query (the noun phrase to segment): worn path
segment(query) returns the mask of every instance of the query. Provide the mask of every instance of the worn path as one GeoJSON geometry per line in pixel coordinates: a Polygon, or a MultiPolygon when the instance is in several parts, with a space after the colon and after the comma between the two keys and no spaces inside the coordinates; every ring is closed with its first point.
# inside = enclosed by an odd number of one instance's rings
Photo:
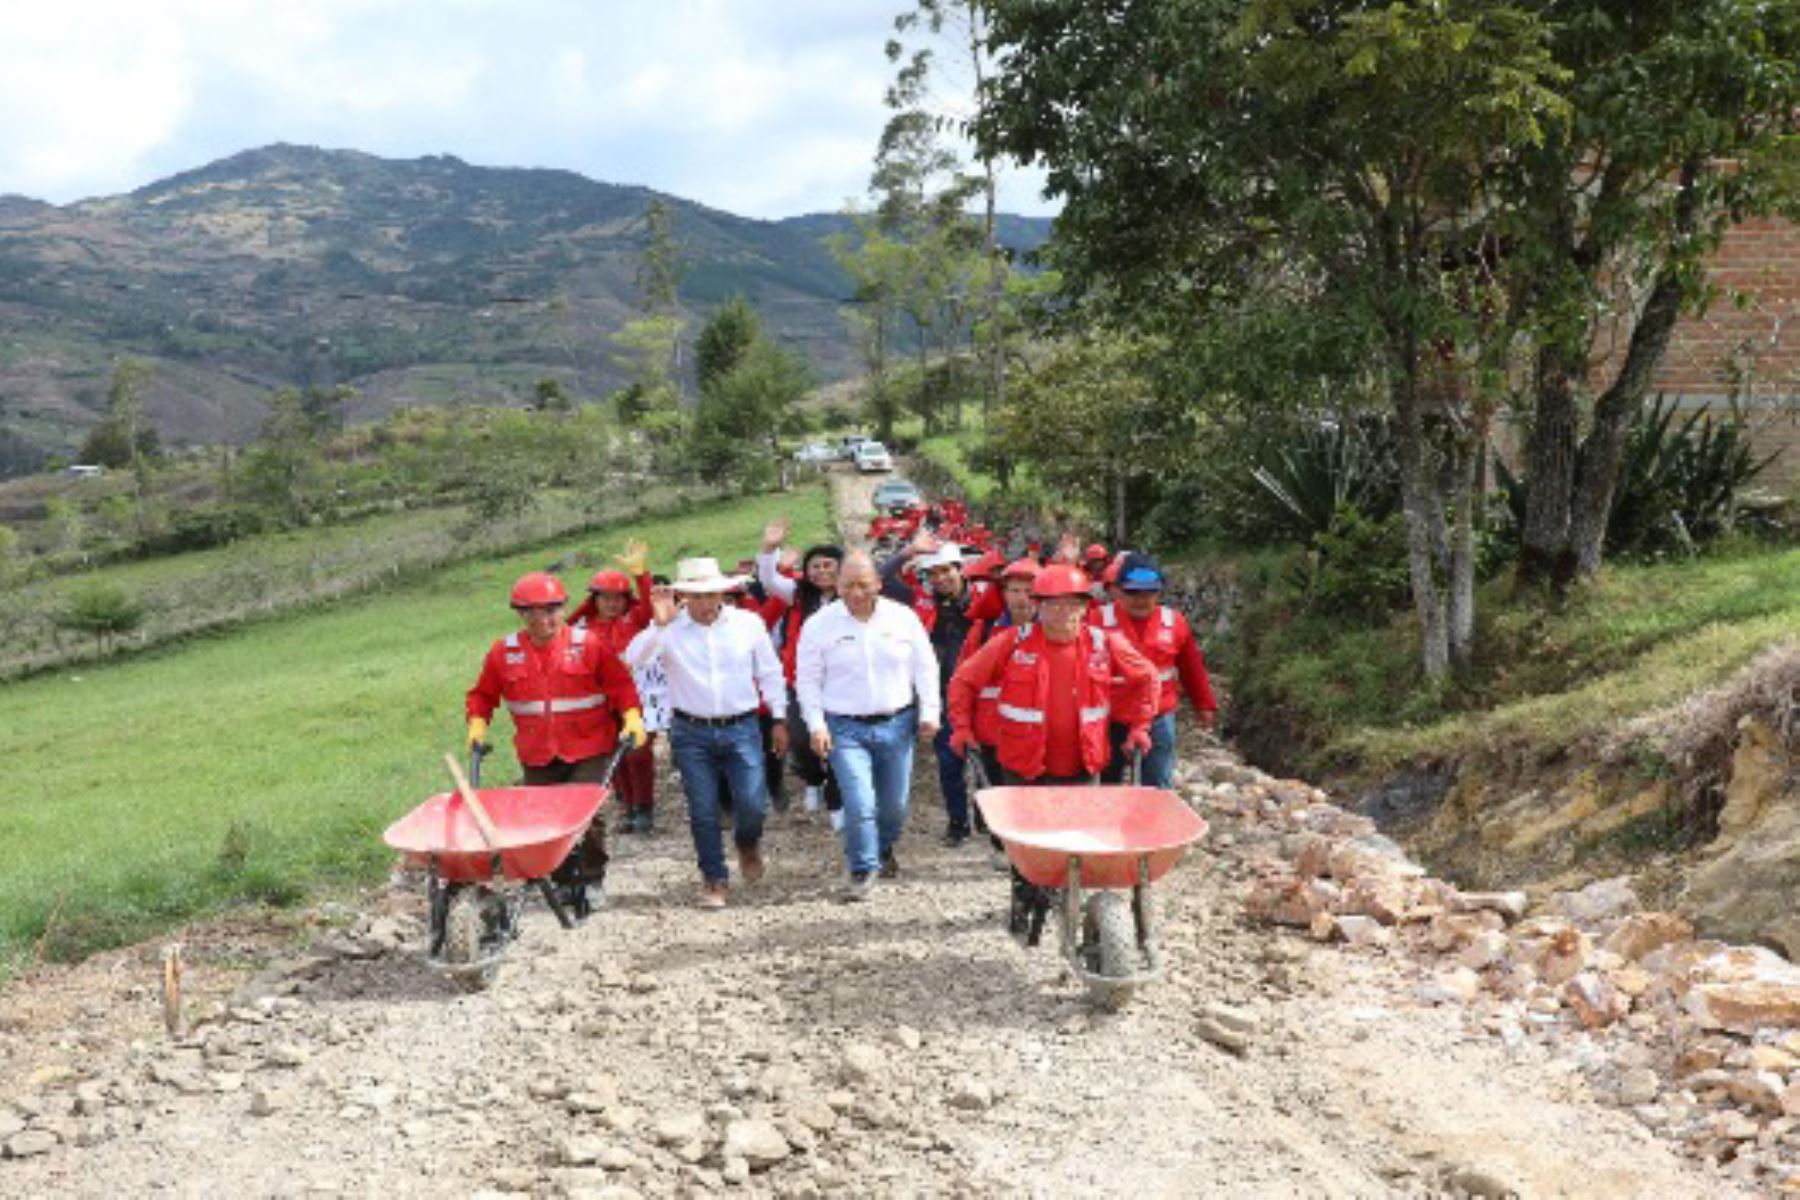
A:
{"type": "Polygon", "coordinates": [[[239,984],[238,995],[180,1045],[161,1035],[152,947],[31,975],[0,997],[0,1142],[27,1156],[0,1163],[0,1192],[9,1195],[675,1195],[876,1195],[1367,1196],[1452,1194],[1604,1197],[1734,1195],[1724,1181],[1670,1152],[1621,1112],[1589,1100],[1569,1068],[1533,1042],[1489,1037],[1461,1007],[1420,1002],[1420,969],[1402,956],[1356,953],[1242,922],[1247,875],[1270,835],[1240,826],[1220,797],[1274,786],[1216,749],[1191,748],[1187,797],[1215,819],[1216,835],[1160,888],[1171,971],[1118,1015],[1095,1012],[1049,948],[1022,950],[1001,929],[1007,886],[978,845],[942,850],[932,836],[942,823],[929,783],[918,788],[900,876],[861,906],[835,901],[841,859],[824,826],[777,818],[768,839],[770,875],[717,914],[692,909],[696,875],[686,834],[668,814],[654,837],[620,839],[609,907],[571,934],[534,908],[521,944],[489,992],[464,996],[429,970],[419,955],[421,894],[413,880],[321,912],[293,932],[194,931],[194,993],[239,984]],[[251,973],[221,948],[275,962],[251,973]]]}

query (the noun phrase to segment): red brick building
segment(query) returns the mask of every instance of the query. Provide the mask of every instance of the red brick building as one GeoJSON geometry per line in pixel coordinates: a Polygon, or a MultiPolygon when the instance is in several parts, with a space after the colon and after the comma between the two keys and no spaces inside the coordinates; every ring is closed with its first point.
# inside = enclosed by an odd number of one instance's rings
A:
{"type": "Polygon", "coordinates": [[[1675,331],[1652,389],[1679,400],[1682,405],[1725,409],[1735,398],[1759,448],[1764,453],[1780,451],[1782,456],[1759,481],[1761,486],[1786,492],[1800,486],[1800,226],[1775,219],[1756,219],[1740,225],[1729,234],[1714,260],[1710,275],[1719,292],[1703,315],[1685,316],[1675,331]]]}

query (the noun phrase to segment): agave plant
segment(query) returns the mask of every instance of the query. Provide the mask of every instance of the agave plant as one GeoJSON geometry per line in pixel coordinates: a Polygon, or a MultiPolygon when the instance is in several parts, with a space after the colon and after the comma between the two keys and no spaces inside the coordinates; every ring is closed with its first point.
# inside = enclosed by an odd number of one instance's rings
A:
{"type": "Polygon", "coordinates": [[[1272,534],[1308,544],[1328,532],[1339,513],[1347,508],[1376,523],[1385,520],[1399,505],[1399,477],[1396,440],[1390,423],[1375,419],[1355,419],[1314,425],[1290,443],[1272,447],[1250,472],[1264,502],[1261,522],[1272,534]]]}
{"type": "Polygon", "coordinates": [[[1696,409],[1678,423],[1676,402],[1660,396],[1635,421],[1628,438],[1609,517],[1607,544],[1608,554],[1648,554],[1691,551],[1735,527],[1739,495],[1779,457],[1779,452],[1760,459],[1754,453],[1740,423],[1709,419],[1706,409],[1696,409]]]}

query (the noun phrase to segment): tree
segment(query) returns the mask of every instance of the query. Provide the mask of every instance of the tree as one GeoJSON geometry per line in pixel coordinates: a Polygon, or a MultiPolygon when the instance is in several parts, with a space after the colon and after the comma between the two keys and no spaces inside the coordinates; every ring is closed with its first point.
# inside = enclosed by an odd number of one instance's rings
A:
{"type": "Polygon", "coordinates": [[[144,603],[120,587],[105,583],[92,583],[75,593],[62,615],[61,623],[64,627],[93,636],[99,649],[104,651],[111,639],[134,631],[141,626],[146,614],[144,603]]]}
{"type": "Polygon", "coordinates": [[[567,412],[573,409],[573,403],[566,390],[560,382],[551,378],[541,378],[533,386],[533,409],[542,412],[567,412]]]}
{"type": "MultiPolygon", "coordinates": [[[[972,129],[996,68],[987,34],[988,0],[916,0],[916,7],[895,17],[895,36],[885,48],[890,62],[903,64],[889,95],[889,105],[904,114],[935,115],[939,124],[949,124],[966,136],[972,129]]],[[[1004,314],[1010,266],[997,234],[997,197],[1001,161],[991,145],[976,143],[974,154],[979,173],[971,178],[983,204],[981,224],[983,323],[981,330],[987,376],[984,415],[1005,401],[1008,323],[1004,314]]]]}
{"type": "MultiPolygon", "coordinates": [[[[1306,314],[1328,332],[1300,373],[1376,374],[1399,428],[1410,571],[1427,675],[1438,676],[1473,653],[1474,490],[1487,425],[1502,390],[1508,322],[1502,214],[1493,207],[1493,176],[1567,117],[1565,73],[1550,57],[1544,25],[1522,7],[1479,0],[1355,3],[1278,0],[1127,0],[1099,7],[1074,0],[995,0],[990,20],[1007,65],[981,122],[984,139],[1019,158],[1047,166],[1049,191],[1064,198],[1055,255],[1080,321],[1110,318],[1181,341],[1193,335],[1216,341],[1219,321],[1242,311],[1249,297],[1264,311],[1306,314]]],[[[1269,329],[1298,323],[1291,319],[1258,322],[1269,329]]]]}
{"type": "Polygon", "coordinates": [[[108,388],[106,416],[90,432],[82,448],[83,460],[115,468],[129,468],[132,476],[132,502],[138,536],[143,539],[148,534],[147,497],[152,470],[160,458],[160,438],[143,411],[143,396],[153,378],[153,371],[147,364],[131,359],[122,359],[116,365],[108,388]]]}
{"type": "Polygon", "coordinates": [[[626,373],[629,381],[626,388],[614,396],[620,422],[630,427],[638,427],[648,422],[659,427],[678,417],[681,397],[672,372],[683,324],[680,318],[672,316],[647,316],[628,322],[611,338],[615,351],[612,363],[626,373]]]}
{"type": "Polygon", "coordinates": [[[795,430],[798,418],[796,405],[812,385],[812,374],[804,358],[760,336],[745,349],[738,363],[726,374],[717,378],[702,396],[691,439],[697,464],[704,473],[737,473],[748,458],[766,450],[767,462],[782,470],[787,465],[780,446],[780,435],[795,430]]]}
{"type": "Polygon", "coordinates": [[[1041,479],[1061,494],[1081,498],[1094,512],[1107,514],[1115,544],[1127,545],[1135,527],[1131,498],[1143,483],[1170,475],[1190,451],[1198,416],[1196,409],[1157,379],[1156,362],[1168,349],[1146,338],[1116,331],[1098,330],[1056,343],[1047,356],[1017,377],[1006,405],[996,413],[997,433],[1012,452],[1031,460],[1041,479]]]}
{"type": "Polygon", "coordinates": [[[1527,502],[1519,567],[1521,578],[1558,587],[1593,574],[1600,564],[1623,447],[1679,316],[1712,300],[1704,261],[1735,221],[1795,208],[1795,113],[1800,110],[1800,4],[1714,0],[1648,4],[1606,0],[1552,5],[1541,0],[1530,7],[1546,16],[1556,60],[1566,69],[1571,120],[1554,126],[1501,177],[1530,347],[1527,502]],[[1615,341],[1624,351],[1599,374],[1594,367],[1615,341]]]}
{"type": "Polygon", "coordinates": [[[731,374],[762,335],[760,321],[747,299],[741,295],[733,295],[712,316],[698,334],[695,348],[695,361],[698,386],[703,396],[722,379],[731,374]]]}
{"type": "Polygon", "coordinates": [[[288,524],[302,524],[314,516],[323,498],[325,477],[322,443],[329,425],[333,394],[342,402],[342,388],[320,394],[318,390],[281,389],[273,397],[257,445],[247,453],[244,474],[248,492],[288,524]]]}

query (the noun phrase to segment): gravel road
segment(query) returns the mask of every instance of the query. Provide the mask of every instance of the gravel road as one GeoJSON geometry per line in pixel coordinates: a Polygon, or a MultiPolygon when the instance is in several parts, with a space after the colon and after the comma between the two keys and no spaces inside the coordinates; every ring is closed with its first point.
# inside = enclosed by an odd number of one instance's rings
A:
{"type": "Polygon", "coordinates": [[[898,876],[859,906],[832,897],[842,861],[826,828],[790,816],[771,823],[768,877],[716,914],[694,910],[695,865],[671,796],[657,835],[618,839],[608,907],[571,933],[534,907],[521,942],[488,992],[462,995],[422,961],[422,890],[406,878],[284,930],[216,925],[190,932],[192,1009],[207,1022],[179,1044],[161,1034],[152,947],[31,974],[0,996],[1,1192],[12,1195],[636,1195],[1277,1196],[1500,1195],[1605,1197],[1735,1195],[1720,1176],[1676,1155],[1622,1112],[1590,1100],[1567,1064],[1540,1045],[1492,1037],[1465,1008],[1419,1000],[1420,967],[1402,955],[1364,954],[1245,922],[1241,912],[1257,838],[1211,801],[1217,787],[1279,789],[1219,748],[1190,745],[1184,792],[1215,824],[1215,836],[1159,886],[1170,971],[1117,1015],[1093,1010],[1050,946],[1024,951],[1002,929],[1007,887],[979,845],[941,849],[934,784],[920,784],[898,876]]]}

